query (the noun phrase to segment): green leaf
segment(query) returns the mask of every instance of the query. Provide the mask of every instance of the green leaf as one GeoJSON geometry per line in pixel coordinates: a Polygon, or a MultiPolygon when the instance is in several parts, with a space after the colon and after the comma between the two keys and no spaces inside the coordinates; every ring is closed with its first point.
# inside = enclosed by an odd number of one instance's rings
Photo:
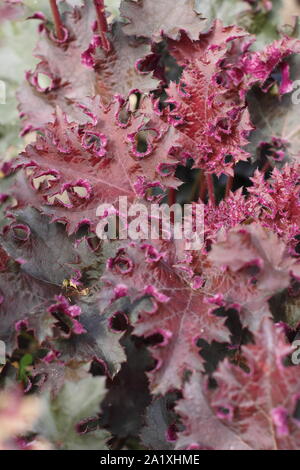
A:
{"type": "Polygon", "coordinates": [[[32,364],[33,360],[33,358],[31,354],[25,354],[21,359],[19,364],[19,368],[18,379],[21,381],[27,381],[27,366],[29,366],[32,364]]]}
{"type": "Polygon", "coordinates": [[[107,448],[106,442],[109,437],[108,431],[98,429],[94,431],[83,434],[79,434],[76,429],[76,425],[88,418],[95,417],[100,410],[99,406],[106,393],[104,377],[93,377],[91,376],[76,382],[67,381],[56,398],[51,400],[49,392],[45,397],[44,411],[41,418],[35,427],[35,431],[51,442],[56,449],[75,450],[103,450],[107,448]]]}
{"type": "Polygon", "coordinates": [[[204,17],[208,19],[209,26],[213,20],[220,19],[225,26],[236,24],[242,27],[251,33],[256,35],[256,39],[255,48],[259,49],[272,41],[278,37],[278,28],[281,24],[281,12],[282,0],[272,0],[272,11],[266,11],[262,2],[258,1],[251,5],[247,2],[242,0],[212,0],[208,2],[207,0],[195,0],[195,10],[204,17]]]}

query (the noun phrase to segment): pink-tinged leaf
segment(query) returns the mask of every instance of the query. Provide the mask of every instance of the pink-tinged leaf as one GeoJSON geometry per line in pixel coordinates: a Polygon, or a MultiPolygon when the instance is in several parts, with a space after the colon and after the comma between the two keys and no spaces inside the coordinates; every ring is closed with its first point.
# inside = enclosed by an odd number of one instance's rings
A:
{"type": "Polygon", "coordinates": [[[10,259],[10,266],[4,271],[0,273],[0,339],[6,343],[7,354],[11,354],[17,345],[17,337],[22,326],[33,330],[36,337],[39,341],[43,341],[47,335],[51,334],[54,319],[47,311],[53,297],[61,292],[58,287],[38,280],[34,278],[22,271],[22,265],[14,264],[10,259]]]}
{"type": "Polygon", "coordinates": [[[300,442],[299,416],[295,413],[298,405],[300,387],[299,366],[291,366],[287,367],[283,365],[284,358],[294,349],[286,342],[284,333],[279,326],[274,325],[272,321],[265,319],[256,334],[255,343],[242,348],[243,356],[246,362],[246,369],[229,363],[227,359],[221,364],[214,375],[219,387],[211,393],[210,402],[215,412],[225,425],[234,432],[253,449],[260,450],[295,450],[299,448],[300,442]]]}
{"type": "Polygon", "coordinates": [[[195,165],[206,170],[211,173],[215,172],[218,176],[222,173],[232,174],[232,165],[241,160],[245,160],[250,156],[243,148],[248,142],[246,137],[252,129],[248,111],[245,106],[236,106],[232,100],[226,100],[225,96],[217,93],[217,89],[213,81],[213,77],[216,72],[215,65],[211,69],[208,64],[198,61],[185,69],[179,85],[172,84],[168,89],[169,101],[176,107],[169,115],[170,121],[185,135],[194,142],[194,154],[198,155],[195,159],[195,165]],[[227,162],[227,156],[231,156],[227,162]]]}
{"type": "Polygon", "coordinates": [[[279,64],[282,77],[281,75],[280,93],[283,94],[292,91],[293,88],[289,78],[289,68],[287,63],[281,62],[294,53],[300,53],[300,41],[289,37],[285,37],[273,42],[262,51],[256,52],[247,52],[241,57],[240,62],[245,74],[251,77],[252,84],[253,83],[258,80],[260,84],[264,85],[267,79],[279,64]]]}
{"type": "Polygon", "coordinates": [[[17,347],[17,337],[23,329],[32,330],[35,337],[46,348],[55,349],[61,361],[70,361],[77,357],[78,361],[89,362],[95,357],[105,362],[108,373],[112,375],[117,371],[124,358],[123,350],[119,343],[122,333],[113,331],[109,328],[109,320],[115,311],[105,310],[111,300],[92,293],[99,290],[99,278],[103,269],[101,263],[105,264],[105,257],[102,243],[98,241],[98,245],[90,246],[93,241],[91,236],[78,241],[73,237],[68,237],[63,225],[54,223],[50,224],[48,217],[28,208],[17,213],[11,223],[4,228],[3,243],[13,258],[9,258],[5,251],[1,249],[0,276],[0,337],[6,343],[8,355],[17,347]]]}
{"type": "Polygon", "coordinates": [[[123,27],[126,34],[150,38],[155,41],[160,41],[162,34],[176,40],[180,30],[185,30],[188,36],[192,39],[198,39],[199,34],[207,25],[206,20],[196,13],[195,9],[194,0],[176,0],[176,4],[171,0],[165,0],[162,2],[157,2],[150,0],[140,0],[136,1],[128,0],[123,0],[120,9],[122,17],[130,23],[123,27]]]}
{"type": "Polygon", "coordinates": [[[68,300],[63,295],[59,295],[55,297],[55,302],[48,308],[48,312],[58,321],[54,324],[54,328],[60,329],[61,337],[69,338],[73,335],[78,335],[82,334],[87,333],[87,331],[78,319],[82,312],[81,308],[77,305],[71,305],[68,300]]]}
{"type": "Polygon", "coordinates": [[[22,86],[18,94],[20,115],[23,119],[23,133],[35,129],[41,129],[46,123],[54,120],[54,114],[56,106],[60,107],[70,118],[81,122],[82,116],[73,104],[88,96],[93,97],[98,94],[104,103],[109,103],[115,94],[120,93],[127,95],[131,91],[142,87],[144,92],[157,88],[158,81],[153,79],[150,75],[139,73],[135,66],[136,61],[151,50],[145,41],[125,36],[118,22],[111,26],[111,30],[108,34],[111,46],[110,52],[106,52],[102,49],[97,31],[94,27],[96,13],[92,2],[85,2],[84,6],[73,10],[67,13],[64,18],[67,35],[66,39],[61,43],[53,39],[46,26],[42,27],[42,36],[35,50],[35,56],[41,60],[35,70],[26,73],[26,81],[22,86]],[[48,82],[45,87],[41,82],[45,75],[48,82]]]}
{"type": "MultiPolygon", "coordinates": [[[[7,354],[11,354],[17,346],[17,337],[22,329],[32,330],[35,337],[46,348],[56,351],[60,360],[64,362],[69,362],[75,358],[80,362],[90,362],[95,358],[104,363],[108,373],[112,376],[119,370],[121,362],[125,361],[125,355],[119,341],[123,334],[110,330],[109,321],[115,310],[105,307],[104,300],[96,295],[81,299],[75,296],[76,304],[71,304],[62,294],[62,289],[45,282],[39,281],[23,272],[16,264],[0,274],[0,339],[6,343],[7,354]]],[[[125,299],[120,300],[123,306],[125,299]]]]}
{"type": "MultiPolygon", "coordinates": [[[[298,339],[300,328],[299,300],[300,296],[299,168],[298,69],[300,46],[296,25],[289,30],[294,37],[285,36],[258,51],[269,31],[275,38],[274,9],[269,0],[238,2],[238,11],[249,10],[234,20],[246,20],[248,30],[256,31],[256,39],[237,26],[222,26],[231,23],[225,11],[232,0],[215,1],[222,6],[213,19],[214,1],[204,8],[205,0],[122,0],[121,11],[122,23],[107,14],[105,0],[90,0],[73,9],[67,1],[51,1],[52,19],[39,12],[32,16],[39,24],[40,39],[35,52],[39,62],[35,70],[26,73],[26,83],[19,93],[23,135],[36,128],[35,137],[26,136],[26,147],[18,158],[10,161],[11,148],[0,165],[0,341],[6,342],[7,364],[0,371],[0,384],[5,387],[17,370],[26,392],[48,392],[47,413],[34,430],[58,448],[106,448],[107,434],[95,428],[99,426],[111,431],[110,449],[129,448],[133,443],[156,449],[300,449],[300,396],[298,370],[299,351],[288,344],[298,339]],[[199,250],[187,251],[186,240],[180,239],[154,216],[152,203],[192,203],[193,211],[201,205],[204,213],[203,244],[199,250]],[[119,197],[127,195],[127,209],[146,209],[157,230],[148,235],[145,218],[132,219],[119,197]],[[109,215],[117,215],[115,241],[100,240],[100,224],[105,227],[109,215]],[[142,237],[124,236],[123,230],[131,221],[142,237]],[[109,388],[100,411],[99,404],[105,395],[104,380],[109,388]],[[208,12],[207,21],[195,10],[208,12]]],[[[5,435],[10,418],[14,426],[20,400],[11,390],[12,401],[1,395],[1,399],[17,409],[16,417],[9,409],[4,420],[0,402],[0,447],[8,447],[5,435]]],[[[22,0],[0,0],[0,22],[15,14],[22,0]]],[[[10,448],[35,448],[29,435],[16,440],[15,433],[8,439],[10,448]]]]}
{"type": "Polygon", "coordinates": [[[140,89],[145,93],[156,89],[159,83],[156,79],[152,78],[151,74],[143,73],[139,73],[136,67],[136,62],[142,57],[150,51],[150,45],[144,40],[126,36],[123,32],[119,23],[114,23],[110,34],[111,50],[106,56],[101,48],[95,48],[95,54],[93,54],[93,45],[91,49],[91,55],[83,53],[81,60],[84,62],[84,56],[92,59],[95,76],[95,94],[100,96],[104,103],[108,103],[117,92],[125,96],[132,91],[140,89]]]}
{"type": "Polygon", "coordinates": [[[2,238],[2,243],[9,255],[15,260],[22,260],[22,270],[34,278],[47,283],[58,286],[62,286],[64,279],[80,278],[80,270],[87,271],[96,262],[97,254],[85,248],[85,244],[80,244],[75,247],[76,237],[68,237],[63,224],[49,224],[49,218],[40,214],[36,210],[29,208],[14,213],[14,218],[4,228],[4,232],[2,238]]]}
{"type": "Polygon", "coordinates": [[[239,436],[225,426],[218,418],[211,408],[207,398],[201,375],[197,373],[193,373],[188,383],[185,384],[182,399],[177,402],[176,410],[181,417],[185,429],[178,433],[178,439],[176,443],[176,449],[201,450],[251,450],[249,446],[239,438],[239,436]]]}
{"type": "Polygon", "coordinates": [[[252,121],[255,126],[255,131],[251,134],[250,144],[247,150],[251,151],[252,155],[257,158],[265,154],[273,167],[278,161],[291,162],[299,162],[300,146],[300,130],[298,116],[298,109],[297,100],[298,94],[297,90],[287,94],[280,98],[270,92],[265,93],[256,89],[249,93],[248,98],[248,103],[252,121]],[[276,155],[276,148],[283,153],[276,155]],[[278,142],[281,142],[281,148],[278,148],[278,142]]]}
{"type": "Polygon", "coordinates": [[[165,393],[172,388],[180,388],[182,383],[183,375],[186,370],[202,370],[202,360],[199,354],[199,349],[196,344],[198,339],[202,338],[208,342],[215,341],[224,342],[229,341],[229,331],[224,324],[225,318],[218,317],[213,314],[214,302],[209,303],[206,297],[206,292],[211,293],[215,287],[213,279],[209,280],[205,290],[197,287],[193,290],[193,282],[188,283],[180,271],[174,267],[176,260],[175,256],[170,249],[166,252],[155,247],[155,252],[162,256],[151,257],[148,243],[135,246],[130,245],[120,249],[115,256],[108,261],[108,269],[102,280],[115,289],[119,285],[127,286],[128,295],[137,302],[137,311],[134,331],[136,335],[148,338],[152,355],[157,361],[155,369],[150,373],[152,390],[156,393],[165,393]]]}
{"type": "Polygon", "coordinates": [[[111,308],[108,301],[105,297],[105,291],[101,291],[100,293],[76,299],[76,304],[70,307],[80,311],[80,330],[76,331],[71,331],[69,322],[66,322],[66,317],[61,315],[61,311],[51,310],[54,315],[57,313],[56,318],[57,321],[54,327],[52,336],[47,338],[47,344],[54,350],[58,352],[59,360],[67,363],[75,359],[79,362],[86,363],[90,362],[94,359],[102,363],[106,373],[112,378],[120,369],[121,363],[125,361],[126,357],[120,342],[123,332],[117,332],[112,330],[110,326],[110,320],[116,311],[125,311],[129,308],[127,298],[121,298],[111,308]]]}
{"type": "Polygon", "coordinates": [[[221,65],[222,71],[218,78],[225,86],[233,92],[238,92],[242,99],[255,84],[262,89],[264,93],[273,88],[273,93],[280,96],[293,91],[293,83],[291,79],[291,74],[289,62],[292,55],[300,53],[300,41],[289,37],[284,37],[273,42],[262,51],[254,52],[251,47],[255,41],[255,37],[247,37],[233,41],[226,57],[221,65]]]}
{"type": "Polygon", "coordinates": [[[152,403],[148,407],[145,416],[145,424],[141,431],[140,436],[143,444],[147,449],[158,450],[170,450],[174,449],[174,443],[173,439],[170,439],[169,432],[176,420],[176,415],[172,407],[172,394],[171,396],[155,398],[152,403]]]}
{"type": "Polygon", "coordinates": [[[4,0],[0,6],[0,24],[5,21],[14,21],[18,19],[24,15],[24,8],[21,2],[11,2],[8,0],[4,0]]]}
{"type": "Polygon", "coordinates": [[[178,161],[173,156],[174,148],[180,150],[180,146],[176,144],[177,139],[176,132],[161,120],[156,114],[148,115],[148,111],[138,111],[134,114],[128,111],[127,104],[120,98],[107,108],[99,104],[99,99],[90,102],[92,109],[83,108],[93,121],[83,127],[73,122],[68,122],[65,116],[58,109],[55,121],[44,129],[43,135],[39,135],[36,142],[27,146],[20,159],[18,165],[25,169],[24,177],[20,177],[14,194],[20,206],[31,205],[57,220],[67,223],[67,229],[70,234],[76,231],[81,224],[89,224],[93,230],[99,220],[96,216],[97,207],[102,203],[113,204],[117,211],[119,196],[126,196],[129,204],[138,195],[144,197],[148,189],[155,185],[161,188],[178,186],[180,182],[174,175],[178,161]],[[146,151],[141,152],[138,147],[141,134],[146,140],[146,151]],[[164,174],[160,169],[162,164],[169,165],[170,171],[164,174]],[[128,114],[126,123],[121,121],[123,110],[128,114]]]}
{"type": "Polygon", "coordinates": [[[211,240],[215,240],[220,230],[223,229],[227,230],[248,220],[258,220],[261,209],[260,205],[255,198],[247,198],[242,193],[242,187],[233,193],[231,192],[227,198],[221,200],[217,206],[213,206],[209,204],[205,206],[205,230],[207,237],[211,240]]]}
{"type": "Polygon", "coordinates": [[[138,434],[144,422],[144,413],[151,400],[148,384],[148,380],[145,371],[151,366],[152,360],[148,352],[140,339],[126,335],[122,340],[122,344],[125,348],[126,360],[122,365],[120,370],[112,383],[108,385],[108,392],[102,404],[102,412],[100,420],[101,425],[119,438],[124,439],[130,436],[138,434]]]}
{"type": "MultiPolygon", "coordinates": [[[[199,32],[197,36],[194,40],[187,35],[186,32],[182,31],[176,40],[168,38],[167,40],[170,52],[176,59],[179,65],[185,66],[202,57],[209,48],[223,51],[231,47],[234,51],[238,44],[241,48],[245,41],[246,45],[249,41],[249,35],[245,30],[235,25],[229,26],[223,26],[223,22],[217,20],[212,23],[209,31],[203,33],[199,32]]],[[[231,57],[229,49],[229,57],[231,57]]]]}
{"type": "MultiPolygon", "coordinates": [[[[187,59],[179,84],[171,83],[167,89],[168,101],[173,107],[168,116],[169,121],[182,133],[194,142],[194,150],[196,165],[218,175],[222,173],[232,174],[232,167],[235,162],[247,159],[249,155],[243,148],[248,142],[247,137],[252,129],[248,112],[245,102],[241,97],[238,89],[228,89],[227,83],[222,79],[224,72],[221,64],[226,60],[227,48],[227,43],[238,37],[238,32],[229,28],[223,28],[217,23],[211,33],[204,36],[204,41],[199,40],[194,47],[192,60],[187,59]]],[[[184,35],[183,39],[187,40],[184,35]]]]}
{"type": "MultiPolygon", "coordinates": [[[[77,240],[75,235],[68,237],[64,224],[56,223],[51,223],[48,217],[27,206],[24,210],[16,211],[6,218],[7,224],[3,229],[2,242],[3,246],[12,259],[20,264],[23,272],[35,279],[53,286],[69,288],[76,294],[87,289],[94,289],[99,282],[99,277],[102,273],[107,259],[112,251],[107,243],[104,243],[92,234],[88,235],[77,240]]],[[[8,259],[6,252],[3,258],[0,254],[0,271],[3,264],[3,270],[7,269],[4,261],[8,259]]]]}
{"type": "MultiPolygon", "coordinates": [[[[252,127],[245,99],[246,94],[254,84],[259,84],[266,91],[276,82],[269,77],[279,65],[281,72],[279,94],[290,92],[292,88],[288,64],[282,60],[300,50],[300,42],[294,39],[286,38],[273,42],[264,52],[251,52],[249,48],[253,40],[245,38],[246,34],[241,29],[232,27],[223,28],[220,22],[216,22],[208,33],[200,35],[198,41],[192,41],[183,33],[178,41],[169,40],[169,46],[172,53],[184,68],[179,84],[171,83],[167,91],[172,108],[168,116],[170,122],[195,142],[199,155],[195,160],[198,166],[218,175],[224,172],[231,175],[233,164],[240,160],[245,160],[249,155],[245,146],[252,127]]],[[[252,104],[254,125],[259,125],[258,109],[252,104]]],[[[278,135],[274,132],[265,142],[278,135]]],[[[275,105],[280,108],[278,101],[275,105]]],[[[289,121],[288,115],[285,122],[289,121]]]]}
{"type": "Polygon", "coordinates": [[[257,206],[260,210],[260,219],[264,226],[269,228],[278,234],[288,245],[292,254],[296,254],[294,250],[297,243],[296,237],[299,233],[300,204],[299,191],[300,173],[299,165],[295,164],[293,165],[285,165],[280,171],[276,168],[272,171],[271,178],[267,180],[264,179],[264,175],[257,171],[252,179],[253,185],[248,190],[252,197],[248,200],[256,201],[257,206]]]}
{"type": "Polygon", "coordinates": [[[228,285],[224,298],[228,302],[239,306],[242,323],[254,331],[258,327],[263,316],[271,316],[268,304],[268,300],[275,294],[290,286],[292,270],[298,271],[297,260],[288,255],[288,250],[286,244],[278,238],[274,232],[264,228],[260,224],[254,223],[249,225],[235,227],[226,233],[221,232],[208,257],[215,267],[224,272],[224,284],[228,285]]]}
{"type": "Polygon", "coordinates": [[[79,381],[89,376],[88,371],[90,365],[89,363],[85,364],[77,363],[76,360],[72,361],[68,364],[64,364],[63,362],[56,359],[56,354],[58,353],[49,352],[45,358],[44,358],[35,365],[31,373],[31,377],[33,377],[34,383],[38,388],[40,392],[50,392],[52,397],[57,396],[66,381],[71,380],[75,382],[79,381]]]}
{"type": "Polygon", "coordinates": [[[41,60],[35,70],[26,72],[26,81],[21,87],[18,93],[20,115],[23,119],[23,133],[36,129],[40,129],[48,122],[53,121],[55,109],[58,105],[73,118],[80,117],[72,105],[74,101],[95,94],[95,75],[93,70],[86,67],[81,63],[81,54],[88,46],[93,34],[92,25],[95,20],[95,12],[90,3],[79,10],[75,9],[66,15],[66,38],[62,43],[58,42],[46,26],[46,19],[36,18],[43,20],[40,29],[42,35],[35,50],[35,56],[41,60]],[[47,79],[48,83],[46,87],[43,86],[41,78],[47,79]]]}

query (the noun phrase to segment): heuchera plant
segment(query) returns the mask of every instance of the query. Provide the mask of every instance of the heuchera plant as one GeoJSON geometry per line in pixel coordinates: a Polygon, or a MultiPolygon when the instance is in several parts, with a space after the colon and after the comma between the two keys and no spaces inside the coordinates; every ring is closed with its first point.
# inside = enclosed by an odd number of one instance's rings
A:
{"type": "MultiPolygon", "coordinates": [[[[29,70],[17,95],[23,136],[35,136],[16,159],[1,162],[0,317],[0,340],[5,344],[7,361],[0,373],[0,449],[263,449],[300,449],[300,371],[293,343],[300,329],[300,198],[300,128],[292,81],[300,79],[298,25],[280,29],[276,22],[278,1],[240,1],[235,26],[230,18],[231,0],[224,1],[223,17],[217,19],[200,0],[122,0],[119,19],[110,15],[104,0],[84,1],[80,6],[50,0],[52,18],[39,11],[31,16],[37,23],[40,37],[34,53],[39,60],[34,70],[29,70]],[[115,204],[120,196],[127,196],[129,203],[173,202],[204,204],[204,243],[200,250],[185,251],[178,240],[101,240],[96,236],[97,208],[102,203],[115,204]]],[[[4,1],[0,9],[3,21],[16,18],[25,7],[21,1],[4,1]]]]}

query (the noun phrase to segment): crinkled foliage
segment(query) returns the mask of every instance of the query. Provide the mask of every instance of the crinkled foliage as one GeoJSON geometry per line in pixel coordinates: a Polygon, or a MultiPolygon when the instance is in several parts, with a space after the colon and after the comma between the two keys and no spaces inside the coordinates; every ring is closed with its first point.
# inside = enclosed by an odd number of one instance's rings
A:
{"type": "Polygon", "coordinates": [[[160,4],[151,2],[151,0],[122,0],[120,11],[122,16],[128,23],[124,28],[125,34],[135,35],[141,37],[148,37],[158,42],[162,33],[171,38],[176,39],[180,30],[186,30],[191,39],[196,39],[199,33],[205,26],[206,22],[204,17],[196,12],[194,0],[177,0],[176,9],[173,2],[168,0],[160,4]]]}
{"type": "MultiPolygon", "coordinates": [[[[115,22],[109,33],[110,50],[107,54],[99,45],[100,38],[98,26],[96,20],[96,12],[92,1],[88,1],[81,7],[66,12],[63,40],[58,41],[53,32],[48,26],[48,22],[44,15],[35,18],[42,22],[40,28],[41,37],[34,52],[39,61],[35,69],[26,73],[26,81],[18,93],[20,114],[23,120],[23,134],[35,129],[41,129],[46,123],[54,120],[53,115],[58,105],[71,119],[75,118],[80,122],[80,115],[74,105],[88,96],[98,95],[105,104],[109,103],[113,96],[120,93],[126,95],[132,90],[140,88],[145,82],[135,68],[135,64],[138,59],[147,53],[150,48],[145,41],[125,36],[119,24],[115,22]]],[[[146,92],[156,88],[158,82],[150,77],[146,79],[146,92]]]]}
{"type": "Polygon", "coordinates": [[[300,49],[297,24],[281,29],[279,1],[178,1],[122,0],[118,18],[114,6],[110,15],[110,1],[53,2],[39,12],[29,10],[28,2],[5,0],[1,6],[0,28],[5,28],[5,55],[10,55],[6,40],[30,24],[21,19],[26,14],[37,28],[38,41],[35,52],[36,68],[26,58],[26,76],[18,93],[21,134],[17,144],[23,149],[15,159],[15,127],[5,135],[1,126],[0,185],[0,340],[6,343],[6,364],[0,368],[0,449],[107,449],[200,450],[299,449],[299,405],[298,352],[292,344],[298,338],[300,314],[299,143],[297,72],[300,49]],[[155,213],[141,219],[139,211],[175,203],[191,205],[201,227],[204,242],[197,250],[188,250],[187,239],[177,240],[172,216],[169,229],[157,223],[155,213]],[[115,237],[102,239],[99,227],[109,226],[110,217],[115,216],[115,237]],[[127,220],[118,198],[139,204],[137,213],[131,212],[127,220]],[[137,232],[124,239],[124,227],[133,222],[137,232]],[[156,224],[155,238],[148,229],[151,222],[156,224]]]}
{"type": "MultiPolygon", "coordinates": [[[[213,314],[214,302],[205,297],[205,289],[197,289],[197,278],[186,281],[179,271],[171,267],[176,261],[173,254],[164,252],[162,247],[160,252],[155,246],[148,244],[138,246],[130,246],[119,249],[115,256],[108,260],[108,269],[103,281],[111,288],[117,289],[120,284],[126,288],[126,294],[131,296],[133,301],[139,302],[134,311],[133,320],[135,326],[134,333],[153,340],[154,344],[151,348],[153,356],[156,360],[155,369],[150,373],[152,388],[158,392],[165,393],[170,390],[181,386],[184,370],[201,370],[202,366],[196,341],[200,338],[210,342],[214,340],[222,342],[229,340],[229,332],[224,323],[226,319],[217,317],[213,314]]],[[[211,284],[206,288],[211,296],[217,291],[218,279],[214,280],[207,279],[207,283],[211,284]]]]}
{"type": "Polygon", "coordinates": [[[220,364],[219,369],[214,375],[218,383],[218,389],[211,394],[211,407],[216,411],[218,418],[232,430],[239,435],[244,442],[255,449],[299,449],[299,419],[297,412],[299,383],[298,366],[286,366],[283,362],[285,357],[292,349],[285,339],[284,334],[279,327],[275,328],[270,321],[264,319],[256,336],[255,344],[243,347],[242,352],[245,362],[244,370],[240,367],[232,365],[228,367],[227,360],[220,364]],[[259,443],[256,436],[260,436],[259,443]]]}
{"type": "Polygon", "coordinates": [[[173,177],[179,158],[176,153],[183,152],[181,144],[172,129],[155,115],[147,117],[149,113],[147,109],[131,113],[123,99],[120,98],[106,108],[97,100],[91,104],[91,110],[82,105],[87,121],[84,127],[75,122],[69,122],[66,116],[58,109],[54,124],[49,123],[45,128],[43,134],[37,138],[36,142],[27,146],[17,165],[27,170],[24,172],[25,182],[21,177],[17,182],[14,194],[21,206],[30,205],[50,216],[52,220],[66,222],[69,234],[75,232],[81,224],[89,224],[93,231],[99,219],[96,214],[97,208],[102,202],[109,206],[117,203],[119,197],[127,197],[129,203],[139,196],[146,196],[147,190],[153,187],[163,189],[167,186],[175,187],[180,183],[173,177]],[[142,136],[146,146],[145,150],[139,147],[142,136]],[[122,111],[127,112],[126,121],[122,122],[122,111]]]}

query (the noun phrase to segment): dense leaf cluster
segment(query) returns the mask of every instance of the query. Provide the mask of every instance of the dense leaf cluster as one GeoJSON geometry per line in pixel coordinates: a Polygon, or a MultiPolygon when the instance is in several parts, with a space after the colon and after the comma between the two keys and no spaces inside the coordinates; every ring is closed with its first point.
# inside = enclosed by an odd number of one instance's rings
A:
{"type": "MultiPolygon", "coordinates": [[[[0,338],[6,345],[7,361],[0,374],[0,448],[117,449],[300,449],[299,397],[300,393],[299,365],[292,363],[293,344],[300,327],[299,197],[300,179],[300,131],[292,81],[297,80],[300,46],[297,24],[285,30],[278,28],[279,2],[260,0],[249,2],[182,0],[121,0],[119,17],[104,11],[102,0],[87,0],[75,6],[66,1],[59,2],[53,18],[43,11],[30,14],[40,33],[35,52],[37,64],[27,75],[17,94],[23,136],[28,143],[16,158],[1,160],[0,317],[0,338]],[[167,240],[101,240],[96,236],[97,208],[101,203],[115,204],[121,195],[148,207],[153,203],[174,202],[204,205],[204,243],[202,249],[185,252],[184,243],[171,237],[167,240]]],[[[13,21],[26,13],[26,2],[3,1],[0,11],[4,22],[13,21]]]]}

